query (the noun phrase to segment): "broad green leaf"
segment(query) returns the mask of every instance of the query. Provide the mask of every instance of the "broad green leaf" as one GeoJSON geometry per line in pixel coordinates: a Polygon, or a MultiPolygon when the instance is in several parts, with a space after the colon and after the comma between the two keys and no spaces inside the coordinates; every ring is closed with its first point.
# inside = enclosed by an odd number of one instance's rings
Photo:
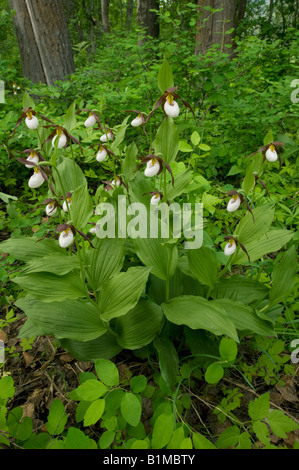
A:
{"type": "Polygon", "coordinates": [[[61,277],[51,273],[41,272],[37,273],[33,272],[22,276],[18,276],[12,279],[12,281],[19,285],[19,286],[37,299],[46,302],[62,301],[66,299],[75,299],[86,296],[86,292],[84,288],[79,274],[72,272],[66,274],[61,277]]]}
{"type": "Polygon", "coordinates": [[[274,140],[274,138],[272,130],[270,130],[267,134],[264,139],[264,146],[265,146],[273,142],[274,140]]]}
{"type": "Polygon", "coordinates": [[[211,147],[206,144],[202,144],[204,143],[200,144],[199,144],[198,148],[205,152],[209,152],[211,149],[211,147]]]}
{"type": "Polygon", "coordinates": [[[185,190],[187,193],[187,189],[191,179],[191,171],[189,170],[185,170],[185,171],[174,178],[174,184],[173,186],[170,182],[167,186],[166,189],[166,195],[167,199],[171,202],[172,201],[177,197],[180,196],[185,190]]]}
{"type": "Polygon", "coordinates": [[[265,445],[266,445],[270,444],[269,431],[268,427],[264,422],[260,421],[255,421],[252,426],[253,430],[255,433],[258,439],[265,445]]]}
{"type": "Polygon", "coordinates": [[[75,111],[76,105],[75,100],[70,106],[67,111],[65,116],[64,119],[63,127],[70,133],[71,133],[76,124],[76,120],[77,122],[75,111]]]}
{"type": "Polygon", "coordinates": [[[193,449],[191,438],[185,438],[180,445],[179,449],[193,449]]]}
{"type": "Polygon", "coordinates": [[[255,280],[247,278],[238,275],[234,275],[227,279],[223,279],[218,282],[215,286],[210,295],[215,299],[220,299],[224,298],[249,304],[255,301],[260,300],[266,296],[269,290],[265,285],[255,280]]]}
{"type": "Polygon", "coordinates": [[[137,426],[140,421],[141,415],[142,410],[140,402],[136,395],[130,392],[126,392],[121,401],[121,413],[124,419],[132,426],[137,426]]]}
{"type": "Polygon", "coordinates": [[[2,192],[0,192],[0,199],[6,203],[6,204],[9,203],[9,199],[16,200],[18,200],[18,198],[14,196],[9,195],[2,192]]]}
{"type": "Polygon", "coordinates": [[[86,179],[83,172],[80,168],[75,161],[68,158],[64,158],[62,162],[53,170],[53,174],[55,181],[55,191],[58,196],[65,196],[65,193],[69,192],[73,192],[77,187],[87,184],[86,179]],[[56,174],[59,173],[59,176],[56,174]]]}
{"type": "Polygon", "coordinates": [[[165,447],[170,441],[173,433],[173,429],[174,425],[173,415],[168,413],[161,413],[157,418],[154,424],[151,443],[152,449],[161,449],[165,447]]]}
{"type": "Polygon", "coordinates": [[[237,356],[238,350],[238,348],[236,342],[230,338],[225,337],[221,339],[219,347],[219,350],[221,358],[229,362],[234,362],[237,356]]]}
{"type": "Polygon", "coordinates": [[[185,141],[184,140],[180,140],[179,143],[179,150],[184,153],[187,152],[185,153],[191,152],[193,151],[193,147],[185,141]]]}
{"type": "Polygon", "coordinates": [[[200,143],[201,139],[201,138],[198,132],[196,131],[194,131],[191,136],[191,141],[194,147],[198,145],[200,143]]]}
{"type": "Polygon", "coordinates": [[[13,397],[15,390],[13,378],[10,376],[5,376],[0,379],[0,400],[5,400],[9,398],[13,397]]]}
{"type": "Polygon", "coordinates": [[[122,123],[116,131],[114,137],[114,139],[111,145],[111,150],[115,153],[113,154],[119,155],[120,153],[118,149],[118,148],[124,139],[125,133],[128,126],[127,122],[129,118],[129,116],[127,116],[123,121],[122,123]]]}
{"type": "Polygon", "coordinates": [[[123,348],[116,342],[116,337],[108,331],[96,339],[86,341],[84,342],[76,340],[64,338],[60,340],[61,345],[74,357],[82,361],[94,361],[99,358],[104,358],[109,359],[117,355],[123,348]]]}
{"type": "Polygon", "coordinates": [[[159,362],[159,366],[162,378],[164,379],[167,385],[172,386],[176,383],[176,376],[178,372],[179,361],[177,352],[171,340],[167,337],[159,336],[154,341],[154,346],[158,353],[159,362]]]}
{"type": "Polygon", "coordinates": [[[267,392],[254,399],[254,400],[249,402],[248,412],[250,417],[253,421],[262,420],[266,418],[268,416],[270,408],[270,396],[269,392],[267,392]]]}
{"type": "Polygon", "coordinates": [[[215,384],[219,382],[222,378],[224,374],[224,370],[222,366],[216,362],[214,362],[208,366],[205,372],[205,379],[207,383],[211,384],[215,384]]]}
{"type": "Polygon", "coordinates": [[[272,304],[282,300],[285,295],[292,289],[295,283],[297,270],[298,266],[296,249],[293,245],[284,255],[281,260],[277,264],[273,270],[272,275],[272,280],[273,284],[269,295],[270,303],[272,304]]]}
{"type": "Polygon", "coordinates": [[[108,391],[108,387],[104,384],[98,380],[94,379],[89,379],[91,380],[87,380],[80,385],[75,389],[76,393],[80,399],[86,401],[91,401],[89,402],[96,400],[101,397],[108,391]]]}
{"type": "Polygon", "coordinates": [[[104,334],[107,330],[100,317],[98,308],[90,302],[82,300],[68,300],[60,302],[44,303],[28,296],[18,300],[15,304],[17,307],[24,311],[30,320],[48,334],[61,339],[68,338],[79,341],[86,341],[94,339],[104,334]]]}
{"type": "Polygon", "coordinates": [[[83,421],[84,426],[90,426],[95,424],[101,417],[104,411],[105,407],[105,399],[95,399],[97,400],[93,401],[88,408],[85,413],[84,418],[84,423],[83,421]]]}
{"type": "Polygon", "coordinates": [[[217,440],[216,445],[216,447],[221,449],[225,449],[233,447],[237,444],[238,444],[240,437],[240,429],[236,426],[231,426],[226,429],[221,434],[217,440]]]}
{"type": "Polygon", "coordinates": [[[145,440],[138,440],[134,441],[130,448],[131,449],[149,449],[150,447],[149,440],[147,439],[143,439],[145,440]]]}
{"type": "Polygon", "coordinates": [[[57,275],[61,276],[66,274],[75,269],[79,269],[79,264],[77,256],[66,256],[62,254],[51,254],[53,255],[38,258],[34,258],[28,262],[22,272],[23,275],[40,272],[48,272],[57,275]]]}
{"type": "Polygon", "coordinates": [[[81,230],[89,221],[93,214],[93,203],[87,187],[85,184],[80,186],[74,191],[72,195],[70,209],[71,221],[75,228],[81,230]]]}
{"type": "Polygon", "coordinates": [[[156,155],[160,155],[164,161],[169,164],[175,161],[179,148],[179,132],[177,127],[174,123],[172,118],[168,117],[167,119],[164,119],[157,132],[156,137],[152,145],[154,149],[156,155]]]}
{"type": "Polygon", "coordinates": [[[144,267],[139,266],[130,268],[125,272],[119,273],[105,283],[101,292],[100,292],[98,304],[104,320],[110,320],[113,318],[119,317],[125,314],[135,307],[146,285],[150,269],[144,267]]]}
{"type": "Polygon", "coordinates": [[[253,187],[254,187],[255,181],[255,177],[253,171],[253,162],[248,168],[246,172],[246,175],[242,183],[242,188],[244,191],[246,195],[248,195],[253,187]]]}
{"type": "Polygon", "coordinates": [[[111,431],[107,430],[109,431],[104,431],[100,438],[99,443],[100,450],[101,449],[106,449],[110,447],[115,438],[115,434],[117,434],[113,431],[111,431]]]}
{"type": "Polygon", "coordinates": [[[84,434],[84,432],[79,429],[74,427],[69,427],[67,433],[65,440],[65,449],[89,449],[90,444],[90,440],[88,436],[84,434]]]}
{"type": "Polygon", "coordinates": [[[215,254],[211,249],[206,246],[202,246],[202,247],[196,250],[188,250],[188,259],[190,268],[194,276],[202,283],[212,288],[213,288],[217,280],[218,266],[217,260],[215,254]]]}
{"type": "Polygon", "coordinates": [[[149,238],[145,239],[139,238],[134,239],[134,243],[137,255],[142,262],[147,266],[152,268],[152,273],[160,279],[165,280],[169,279],[173,276],[177,266],[178,254],[177,247],[173,245],[163,245],[159,239],[155,238],[149,238]]]}
{"type": "Polygon", "coordinates": [[[86,254],[86,265],[87,263],[86,273],[89,286],[95,291],[100,289],[104,283],[116,274],[119,273],[123,265],[124,257],[124,250],[123,241],[117,238],[113,239],[106,238],[104,239],[100,239],[96,237],[92,242],[95,249],[89,248],[86,254]]]}
{"type": "Polygon", "coordinates": [[[128,181],[133,178],[135,167],[136,169],[136,158],[138,153],[138,149],[135,143],[133,141],[125,150],[125,157],[121,162],[122,174],[123,172],[126,181],[128,181]]]}
{"type": "Polygon", "coordinates": [[[22,98],[22,102],[23,108],[31,107],[34,111],[35,109],[35,103],[31,96],[29,95],[27,91],[25,91],[22,98]]]}
{"type": "Polygon", "coordinates": [[[115,364],[112,362],[106,359],[105,359],[100,358],[95,361],[95,369],[98,376],[101,381],[105,384],[109,386],[117,386],[119,383],[119,373],[117,368],[115,364]]]}
{"type": "MultiPolygon", "coordinates": [[[[272,230],[266,233],[259,239],[251,240],[250,242],[246,242],[245,247],[250,257],[251,262],[261,258],[265,255],[271,253],[279,251],[282,247],[288,243],[294,235],[294,233],[290,231],[277,229],[279,230],[272,230]]],[[[238,247],[236,253],[232,257],[231,261],[232,265],[238,264],[242,264],[248,262],[247,255],[238,247]]]]}
{"type": "Polygon", "coordinates": [[[41,328],[41,326],[39,325],[35,325],[31,320],[27,319],[27,320],[20,329],[19,331],[18,338],[32,338],[38,336],[46,335],[47,333],[47,329],[41,328]]]}
{"type": "Polygon", "coordinates": [[[241,302],[237,302],[227,299],[212,300],[212,304],[216,305],[220,307],[225,310],[228,316],[235,326],[236,330],[252,332],[262,335],[271,336],[275,336],[275,332],[271,323],[270,322],[260,318],[257,315],[254,308],[241,302]]]}
{"type": "Polygon", "coordinates": [[[170,66],[165,56],[164,59],[158,73],[158,86],[162,95],[169,88],[174,86],[174,83],[172,71],[170,66]]]}
{"type": "Polygon", "coordinates": [[[271,410],[267,419],[268,423],[271,428],[272,432],[277,436],[281,438],[287,438],[287,433],[294,431],[299,429],[299,425],[291,418],[287,416],[280,410],[271,410]]]}
{"type": "Polygon", "coordinates": [[[247,212],[245,216],[241,220],[235,230],[234,234],[240,242],[244,244],[247,250],[248,242],[253,242],[257,243],[260,238],[267,232],[271,225],[273,221],[274,217],[274,206],[271,204],[267,204],[253,209],[254,221],[251,213],[247,212]]]}
{"type": "Polygon", "coordinates": [[[184,428],[181,426],[173,431],[172,437],[167,446],[167,449],[179,449],[181,444],[184,440],[185,439],[185,435],[184,428]]]}
{"type": "Polygon", "coordinates": [[[177,297],[162,305],[163,312],[169,321],[178,325],[185,325],[192,329],[202,329],[207,330],[216,335],[221,335],[225,334],[238,342],[238,336],[234,324],[224,309],[218,305],[201,297],[188,295],[177,297]]]}
{"type": "Polygon", "coordinates": [[[133,393],[139,393],[143,391],[146,388],[147,384],[147,378],[143,375],[138,375],[140,376],[135,376],[131,378],[130,383],[130,387],[133,393]]]}
{"type": "Polygon", "coordinates": [[[149,300],[140,300],[136,306],[125,315],[116,320],[115,329],[117,333],[117,342],[125,349],[134,350],[148,345],[155,337],[161,327],[162,317],[163,317],[161,307],[149,300]]]}
{"type": "Polygon", "coordinates": [[[47,425],[47,431],[52,435],[57,435],[61,434],[64,430],[64,428],[68,419],[64,406],[60,399],[54,399],[51,404],[48,416],[47,425]]]}
{"type": "Polygon", "coordinates": [[[212,442],[202,435],[198,433],[194,433],[192,437],[194,448],[195,449],[216,449],[216,447],[212,442]]]}
{"type": "Polygon", "coordinates": [[[8,253],[18,260],[24,261],[26,262],[30,261],[34,258],[39,258],[54,254],[62,255],[66,255],[66,251],[61,248],[58,243],[53,240],[42,240],[40,241],[36,238],[21,238],[17,237],[15,238],[11,238],[0,243],[0,252],[8,253]]]}

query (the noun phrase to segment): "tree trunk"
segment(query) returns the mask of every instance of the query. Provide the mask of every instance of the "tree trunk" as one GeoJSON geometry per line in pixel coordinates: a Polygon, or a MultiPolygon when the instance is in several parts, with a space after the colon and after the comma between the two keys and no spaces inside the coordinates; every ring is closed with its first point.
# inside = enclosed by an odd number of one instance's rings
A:
{"type": "Polygon", "coordinates": [[[228,43],[231,43],[232,38],[232,34],[226,34],[235,24],[236,0],[198,0],[198,10],[202,13],[200,18],[197,23],[196,41],[195,50],[195,54],[203,54],[211,47],[216,44],[218,44],[221,51],[229,52],[229,49],[225,47],[228,43]],[[201,7],[209,6],[214,9],[222,8],[222,12],[213,13],[210,11],[206,11],[201,7]]]}
{"type": "Polygon", "coordinates": [[[234,27],[237,28],[239,27],[241,23],[245,16],[247,4],[247,0],[237,0],[236,11],[235,16],[234,27]]]}
{"type": "Polygon", "coordinates": [[[126,19],[126,27],[129,31],[130,30],[132,22],[133,16],[133,14],[134,0],[128,0],[127,2],[126,19]]]}
{"type": "Polygon", "coordinates": [[[270,0],[269,12],[269,16],[268,21],[271,25],[274,9],[274,0],[270,0]]]}
{"type": "Polygon", "coordinates": [[[62,80],[68,75],[74,73],[75,69],[72,50],[66,18],[63,7],[60,0],[9,0],[10,7],[16,13],[13,19],[18,42],[24,76],[36,83],[41,82],[47,84],[53,84],[57,80],[62,80]]]}
{"type": "Polygon", "coordinates": [[[152,9],[159,10],[159,0],[137,0],[137,22],[138,26],[145,28],[146,34],[155,38],[159,37],[159,26],[157,14],[148,10],[152,9]]]}
{"type": "Polygon", "coordinates": [[[102,19],[102,25],[104,33],[108,33],[110,32],[109,13],[109,0],[101,0],[102,19]]]}

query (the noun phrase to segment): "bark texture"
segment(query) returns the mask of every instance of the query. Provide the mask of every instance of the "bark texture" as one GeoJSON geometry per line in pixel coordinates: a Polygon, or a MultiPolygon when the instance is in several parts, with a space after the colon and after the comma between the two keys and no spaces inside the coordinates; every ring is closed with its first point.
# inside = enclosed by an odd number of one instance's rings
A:
{"type": "Polygon", "coordinates": [[[225,46],[232,41],[232,34],[224,34],[235,26],[236,0],[198,0],[198,8],[201,13],[201,17],[198,21],[197,26],[195,52],[196,54],[205,53],[212,45],[219,44],[220,50],[229,51],[225,46]],[[222,11],[215,13],[202,9],[206,6],[209,6],[214,9],[222,8],[222,11]]]}
{"type": "Polygon", "coordinates": [[[101,0],[102,18],[102,25],[104,33],[109,33],[110,31],[109,12],[109,0],[101,0]]]}
{"type": "Polygon", "coordinates": [[[159,37],[159,27],[158,18],[156,13],[149,11],[152,9],[159,10],[159,0],[137,0],[137,22],[138,26],[146,28],[146,34],[155,38],[159,37]]]}
{"type": "Polygon", "coordinates": [[[32,81],[38,83],[54,84],[55,80],[62,80],[68,75],[72,74],[75,70],[73,55],[66,19],[63,6],[59,0],[9,0],[10,9],[15,10],[14,21],[23,70],[23,75],[32,81]]]}

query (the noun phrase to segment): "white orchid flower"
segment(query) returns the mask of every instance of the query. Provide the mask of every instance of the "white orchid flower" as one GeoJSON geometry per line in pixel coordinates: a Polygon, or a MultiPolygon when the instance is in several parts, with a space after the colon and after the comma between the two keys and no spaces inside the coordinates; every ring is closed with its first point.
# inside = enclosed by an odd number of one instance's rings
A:
{"type": "Polygon", "coordinates": [[[26,114],[25,123],[27,127],[31,130],[34,130],[38,128],[39,122],[36,116],[31,113],[33,112],[29,111],[26,114]]]}
{"type": "Polygon", "coordinates": [[[96,160],[99,162],[101,162],[105,160],[107,156],[107,154],[108,154],[106,149],[102,146],[101,147],[100,145],[99,150],[96,156],[96,160]]]}
{"type": "Polygon", "coordinates": [[[64,132],[59,129],[57,129],[57,132],[55,136],[53,137],[52,141],[52,145],[53,149],[55,146],[55,142],[58,136],[58,139],[59,137],[57,148],[60,149],[61,149],[66,146],[68,140],[66,134],[65,136],[64,132]]]}
{"type": "Polygon", "coordinates": [[[224,249],[224,253],[226,256],[230,256],[231,255],[236,251],[237,245],[234,239],[230,239],[226,245],[224,249]]]}
{"type": "Polygon", "coordinates": [[[28,182],[28,186],[31,188],[37,188],[41,186],[44,182],[45,180],[39,168],[38,167],[34,167],[34,171],[33,175],[30,178],[28,182]]]}
{"type": "Polygon", "coordinates": [[[74,239],[74,235],[71,229],[72,228],[67,228],[61,232],[59,238],[59,245],[63,248],[65,248],[72,244],[74,239]]]}
{"type": "Polygon", "coordinates": [[[153,195],[151,199],[150,204],[154,205],[159,203],[161,200],[161,196],[158,192],[157,194],[153,195]]]}
{"type": "Polygon", "coordinates": [[[68,207],[70,207],[71,203],[71,196],[69,196],[68,198],[67,196],[67,200],[68,201],[64,200],[63,205],[62,207],[65,212],[68,212],[68,207]]]}
{"type": "Polygon", "coordinates": [[[267,150],[265,155],[266,159],[270,162],[274,162],[278,160],[278,156],[275,145],[272,144],[267,150]]]}
{"type": "Polygon", "coordinates": [[[239,194],[234,194],[228,203],[227,207],[227,211],[229,212],[233,212],[237,210],[240,206],[242,202],[242,200],[239,194]]]}
{"type": "Polygon", "coordinates": [[[114,181],[114,178],[111,182],[111,184],[114,188],[115,186],[118,187],[121,185],[121,180],[117,175],[114,181]]]}
{"type": "Polygon", "coordinates": [[[50,217],[54,216],[56,214],[57,210],[57,206],[52,202],[48,203],[46,207],[45,211],[46,209],[46,214],[50,217]]]}
{"type": "Polygon", "coordinates": [[[138,127],[142,125],[144,123],[144,119],[142,115],[141,114],[140,112],[137,117],[131,121],[131,125],[134,127],[138,127]]]}
{"type": "Polygon", "coordinates": [[[86,120],[84,124],[86,128],[87,127],[93,127],[97,121],[96,120],[96,119],[92,112],[91,113],[90,111],[89,116],[86,120]]]}
{"type": "Polygon", "coordinates": [[[165,112],[168,116],[174,118],[179,116],[180,110],[178,103],[174,100],[174,98],[172,94],[168,94],[164,106],[164,110],[165,112]]]}
{"type": "Polygon", "coordinates": [[[146,168],[144,172],[144,175],[148,177],[152,177],[158,174],[160,170],[161,166],[159,161],[155,158],[153,158],[147,162],[147,164],[146,168]]]}
{"type": "Polygon", "coordinates": [[[104,143],[110,141],[108,140],[113,140],[113,135],[112,133],[108,128],[107,132],[100,137],[100,141],[104,143]]]}
{"type": "MultiPolygon", "coordinates": [[[[29,162],[34,163],[36,164],[39,163],[39,159],[38,155],[34,152],[31,152],[27,159],[25,159],[29,162]]],[[[24,165],[28,168],[32,168],[32,165],[26,165],[26,164],[24,165]]]]}

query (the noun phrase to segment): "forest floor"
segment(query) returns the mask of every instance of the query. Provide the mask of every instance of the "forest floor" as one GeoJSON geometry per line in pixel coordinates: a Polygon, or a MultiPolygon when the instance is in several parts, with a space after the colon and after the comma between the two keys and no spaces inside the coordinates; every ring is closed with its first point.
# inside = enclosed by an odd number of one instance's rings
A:
{"type": "MultiPolygon", "coordinates": [[[[76,403],[68,398],[68,393],[79,385],[79,373],[84,372],[94,372],[94,363],[78,361],[63,349],[59,348],[52,337],[36,337],[29,350],[24,351],[18,337],[19,330],[25,321],[25,317],[21,317],[0,331],[0,337],[11,352],[6,355],[5,372],[10,374],[13,378],[15,386],[15,394],[8,404],[9,410],[20,405],[23,409],[23,415],[31,418],[33,422],[33,431],[38,432],[45,432],[48,413],[51,402],[55,398],[59,398],[63,403],[69,417],[67,426],[78,426],[75,419],[76,403]]],[[[234,410],[234,416],[243,423],[248,422],[248,415],[247,411],[249,402],[266,391],[270,391],[271,408],[281,410],[299,424],[299,363],[293,376],[280,376],[285,385],[277,385],[269,386],[258,376],[253,383],[255,391],[238,375],[233,372],[226,376],[215,386],[209,385],[203,380],[197,380],[195,389],[189,389],[186,385],[183,393],[189,393],[193,404],[184,419],[190,428],[204,434],[214,442],[219,434],[234,423],[229,417],[223,423],[219,423],[215,412],[223,397],[223,389],[236,389],[236,393],[243,393],[241,407],[234,410]]],[[[142,374],[149,378],[152,374],[152,370],[147,361],[140,360],[129,351],[125,351],[112,359],[118,367],[121,380],[130,371],[135,375],[142,374]]],[[[299,431],[295,431],[288,434],[287,439],[280,439],[275,435],[270,436],[272,444],[281,447],[293,448],[295,439],[299,442],[299,431]]],[[[151,430],[149,420],[153,412],[152,399],[143,399],[143,410],[142,421],[148,434],[151,430]]],[[[100,437],[99,427],[95,425],[84,429],[84,432],[97,441],[100,437]]],[[[1,310],[0,317],[5,318],[1,310]]]]}

